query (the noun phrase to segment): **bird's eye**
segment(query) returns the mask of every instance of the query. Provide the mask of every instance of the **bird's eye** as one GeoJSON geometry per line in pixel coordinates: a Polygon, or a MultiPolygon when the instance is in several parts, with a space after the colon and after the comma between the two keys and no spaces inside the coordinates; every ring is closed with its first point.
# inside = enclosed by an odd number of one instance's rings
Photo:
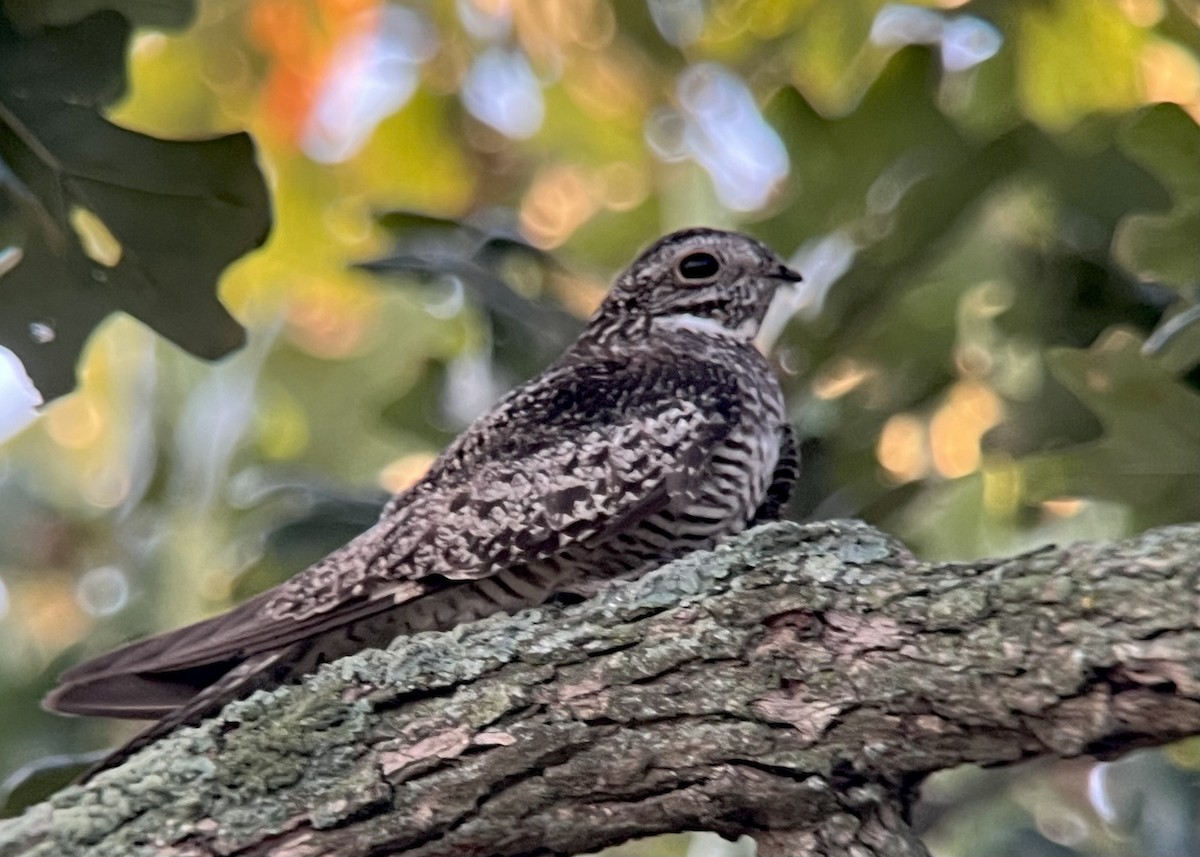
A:
{"type": "Polygon", "coordinates": [[[709,252],[696,252],[684,256],[677,264],[678,273],[683,279],[697,281],[710,279],[718,273],[720,266],[718,259],[709,252]]]}

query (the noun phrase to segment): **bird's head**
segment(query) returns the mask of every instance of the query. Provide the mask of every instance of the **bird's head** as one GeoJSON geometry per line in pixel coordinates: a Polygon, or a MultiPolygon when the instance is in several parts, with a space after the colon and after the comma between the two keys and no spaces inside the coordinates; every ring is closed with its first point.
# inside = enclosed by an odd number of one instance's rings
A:
{"type": "Polygon", "coordinates": [[[776,289],[782,284],[798,282],[802,278],[761,242],[742,234],[709,228],[694,228],[668,234],[644,251],[619,277],[591,324],[595,329],[612,331],[624,328],[683,327],[749,341],[756,336],[776,289]]]}

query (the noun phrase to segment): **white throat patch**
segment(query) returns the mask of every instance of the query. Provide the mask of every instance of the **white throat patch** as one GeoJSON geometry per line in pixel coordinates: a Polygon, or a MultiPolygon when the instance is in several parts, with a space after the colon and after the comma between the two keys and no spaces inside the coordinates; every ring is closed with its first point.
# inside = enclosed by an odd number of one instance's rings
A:
{"type": "Polygon", "coordinates": [[[735,328],[729,328],[714,319],[701,317],[686,313],[654,318],[653,326],[677,330],[688,330],[709,335],[714,335],[746,342],[751,341],[755,335],[757,325],[753,319],[748,319],[735,328]]]}

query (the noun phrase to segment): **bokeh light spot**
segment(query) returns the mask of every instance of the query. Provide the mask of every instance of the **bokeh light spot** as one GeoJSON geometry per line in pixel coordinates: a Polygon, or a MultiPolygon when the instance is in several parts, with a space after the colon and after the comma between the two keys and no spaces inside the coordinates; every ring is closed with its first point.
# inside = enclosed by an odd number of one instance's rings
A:
{"type": "Polygon", "coordinates": [[[876,445],[876,457],[891,481],[902,483],[918,479],[927,474],[929,463],[925,425],[921,420],[911,414],[898,414],[889,418],[885,424],[876,445]]]}
{"type": "Polygon", "coordinates": [[[1179,44],[1164,40],[1153,40],[1143,48],[1139,61],[1146,100],[1151,103],[1168,102],[1181,105],[1196,121],[1200,123],[1200,63],[1195,55],[1179,44]]]}
{"type": "Polygon", "coordinates": [[[818,398],[829,400],[840,398],[848,394],[874,375],[875,370],[859,361],[849,357],[839,359],[820,373],[812,383],[813,394],[818,398]]]}
{"type": "Polygon", "coordinates": [[[418,452],[402,456],[387,464],[379,473],[378,482],[384,489],[392,493],[399,493],[409,488],[422,478],[436,458],[435,454],[428,452],[418,452]]]}
{"type": "Polygon", "coordinates": [[[83,485],[83,496],[94,506],[104,509],[116,508],[128,497],[131,486],[130,474],[122,463],[116,461],[94,469],[87,477],[83,485]]]}
{"type": "Polygon", "coordinates": [[[76,585],[75,595],[78,602],[85,612],[96,617],[108,616],[117,612],[127,603],[130,590],[128,580],[124,572],[113,566],[103,566],[86,571],[76,585]]]}
{"type": "Polygon", "coordinates": [[[59,445],[68,449],[80,449],[88,447],[98,440],[104,428],[105,417],[97,403],[85,392],[79,392],[55,402],[46,412],[46,430],[50,437],[59,445]]]}
{"type": "Polygon", "coordinates": [[[80,206],[71,206],[69,220],[87,256],[95,262],[110,268],[116,266],[122,258],[123,249],[121,245],[102,220],[94,212],[80,206]]]}
{"type": "Polygon", "coordinates": [[[789,172],[789,161],[786,149],[778,135],[761,114],[749,90],[739,77],[715,63],[702,63],[688,68],[680,77],[676,86],[678,100],[686,121],[683,131],[683,140],[687,153],[708,172],[721,203],[734,210],[749,211],[763,207],[789,172]]]}
{"type": "Polygon", "coordinates": [[[541,171],[534,180],[521,205],[520,218],[522,230],[534,244],[546,249],[559,246],[597,210],[597,204],[587,180],[581,170],[573,166],[557,165],[541,171]]]}
{"type": "Polygon", "coordinates": [[[380,121],[402,107],[416,91],[419,65],[435,55],[437,43],[436,32],[425,18],[413,10],[388,4],[372,17],[372,25],[357,28],[338,43],[326,69],[302,138],[302,147],[315,161],[327,163],[342,161],[358,152],[380,121]]]}
{"type": "Polygon", "coordinates": [[[476,118],[510,138],[525,139],[537,133],[543,123],[544,109],[540,86],[524,54],[494,47],[488,49],[476,58],[463,81],[461,95],[464,105],[476,118]]]}
{"type": "Polygon", "coordinates": [[[36,408],[42,403],[42,398],[30,380],[21,362],[12,351],[0,345],[0,443],[18,433],[37,418],[36,408]]]}
{"type": "Polygon", "coordinates": [[[1042,502],[1040,506],[1045,513],[1058,518],[1069,518],[1078,515],[1084,507],[1084,501],[1078,498],[1067,497],[1049,499],[1042,502]]]}
{"type": "Polygon", "coordinates": [[[956,478],[970,474],[979,468],[981,457],[980,442],[984,433],[998,423],[1003,415],[1003,403],[990,388],[979,382],[962,380],[952,387],[944,403],[936,412],[930,422],[930,448],[934,466],[938,473],[948,478],[956,478]]]}

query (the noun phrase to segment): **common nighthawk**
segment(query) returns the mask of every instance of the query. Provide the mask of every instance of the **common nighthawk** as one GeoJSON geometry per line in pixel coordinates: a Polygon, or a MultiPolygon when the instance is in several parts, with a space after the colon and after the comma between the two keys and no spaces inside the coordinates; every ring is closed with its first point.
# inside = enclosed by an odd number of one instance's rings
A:
{"type": "Polygon", "coordinates": [[[232,699],[289,681],[321,664],[367,647],[386,646],[396,635],[449,627],[499,611],[513,612],[557,596],[585,596],[605,580],[637,573],[779,515],[799,470],[779,384],[753,342],[776,287],[801,278],[764,245],[742,234],[697,227],[666,236],[646,250],[621,276],[578,340],[545,372],[507,395],[456,439],[418,483],[389,501],[376,525],[312,566],[225,614],[124,646],[66,671],[45,701],[46,708],[66,713],[160,720],[108,760],[109,765],[177,725],[197,722],[232,699]]]}

